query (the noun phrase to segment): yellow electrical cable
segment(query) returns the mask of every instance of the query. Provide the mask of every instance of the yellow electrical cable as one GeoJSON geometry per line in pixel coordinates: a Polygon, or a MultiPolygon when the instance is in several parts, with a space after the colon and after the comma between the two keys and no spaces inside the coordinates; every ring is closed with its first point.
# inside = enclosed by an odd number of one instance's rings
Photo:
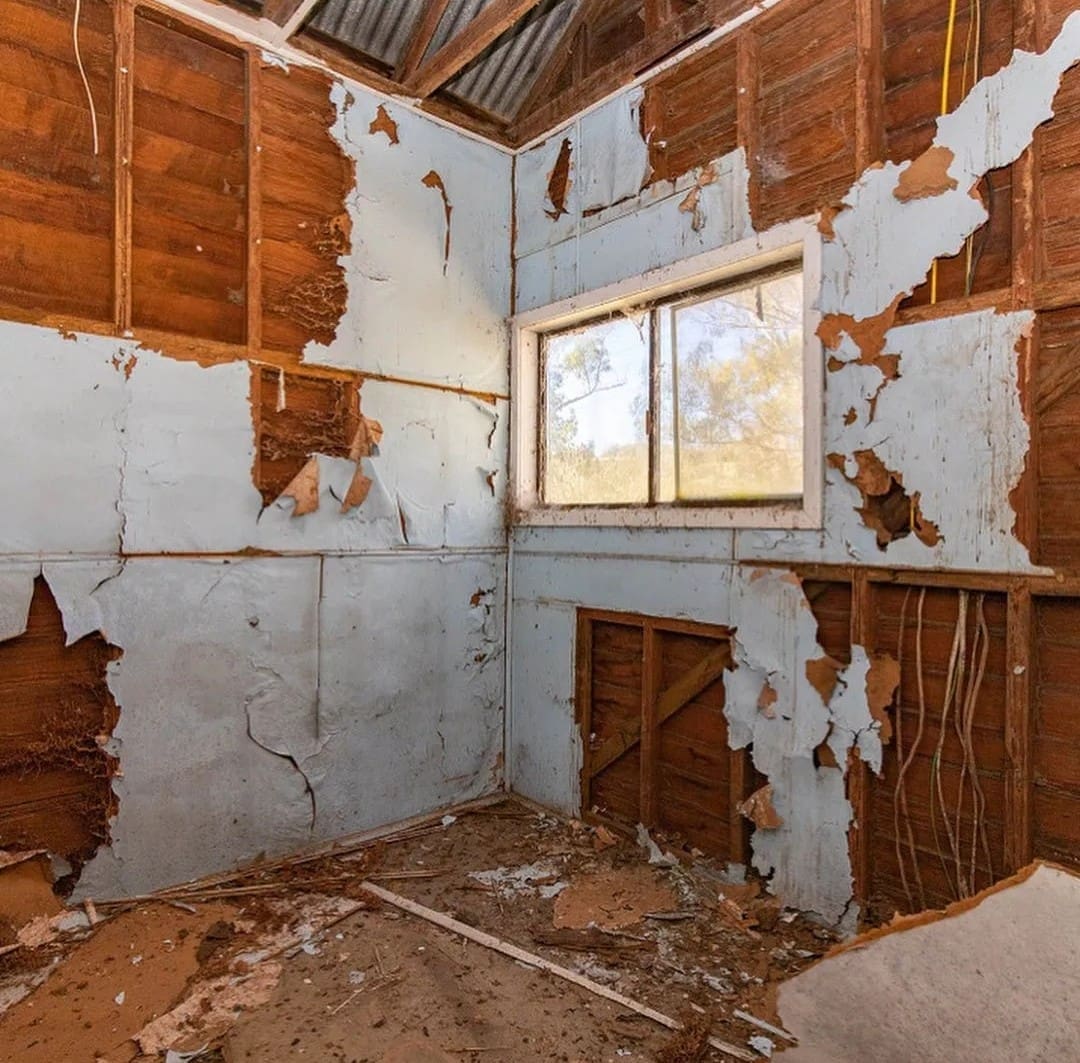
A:
{"type": "MultiPolygon", "coordinates": [[[[957,5],[957,0],[950,0],[949,12],[943,64],[940,111],[940,115],[944,116],[948,111],[949,95],[949,74],[951,63],[956,21],[957,5]]],[[[937,259],[934,259],[931,269],[930,303],[935,304],[937,300],[937,259]]]]}
{"type": "MultiPolygon", "coordinates": [[[[962,97],[967,95],[968,88],[968,80],[969,64],[972,58],[972,43],[978,21],[974,13],[974,4],[978,0],[969,0],[968,9],[968,30],[965,41],[964,55],[960,90],[962,97]]],[[[965,241],[965,247],[964,296],[970,295],[973,280],[972,271],[974,242],[973,237],[970,233],[965,241]]],[[[977,72],[973,79],[973,83],[978,80],[977,72]]]]}

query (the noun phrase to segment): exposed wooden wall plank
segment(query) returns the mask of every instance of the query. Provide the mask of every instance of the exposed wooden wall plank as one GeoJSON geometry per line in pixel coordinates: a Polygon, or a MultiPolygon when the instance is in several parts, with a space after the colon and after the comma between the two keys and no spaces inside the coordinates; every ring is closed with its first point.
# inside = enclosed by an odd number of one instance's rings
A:
{"type": "MultiPolygon", "coordinates": [[[[853,750],[847,766],[848,797],[852,807],[852,822],[848,832],[854,896],[864,906],[868,900],[872,889],[871,846],[871,781],[869,767],[853,750]]],[[[851,642],[867,648],[875,645],[874,624],[874,586],[862,571],[856,570],[852,580],[851,642]]]]}
{"type": "Polygon", "coordinates": [[[77,27],[78,55],[74,46],[74,0],[0,0],[0,183],[4,189],[0,217],[0,303],[21,320],[40,321],[51,315],[68,315],[113,324],[115,309],[115,268],[113,259],[115,142],[114,17],[107,0],[83,0],[77,27]]]}
{"type": "Polygon", "coordinates": [[[251,357],[257,358],[262,348],[262,149],[262,77],[258,50],[250,47],[245,50],[247,160],[247,237],[246,260],[246,342],[251,357]]]}
{"type": "Polygon", "coordinates": [[[641,822],[649,829],[654,829],[658,821],[658,793],[659,735],[658,704],[660,684],[659,638],[655,627],[646,619],[644,626],[641,695],[641,754],[640,799],[641,822]]]}
{"type": "MultiPolygon", "coordinates": [[[[884,747],[883,776],[870,776],[868,820],[869,882],[866,892],[871,915],[885,918],[894,911],[941,905],[958,896],[958,879],[965,893],[982,887],[1009,871],[1004,862],[1008,799],[1006,724],[1009,679],[1008,600],[1004,593],[987,593],[981,601],[986,627],[986,664],[973,706],[970,731],[957,727],[957,707],[950,693],[950,662],[954,662],[961,592],[945,587],[910,586],[876,586],[872,649],[901,659],[901,676],[894,714],[894,740],[884,747]],[[970,767],[973,759],[981,796],[976,800],[970,767]]],[[[966,613],[964,700],[982,653],[975,653],[979,592],[969,592],[966,613]]]]}
{"type": "Polygon", "coordinates": [[[1009,592],[1006,642],[1008,671],[1006,688],[1005,743],[1008,765],[1007,787],[1005,797],[1005,838],[1004,871],[1009,872],[1017,870],[1029,863],[1032,857],[1032,716],[1031,693],[1033,674],[1033,602],[1030,590],[1022,581],[1009,592]]]}
{"type": "Polygon", "coordinates": [[[581,811],[586,813],[591,807],[591,766],[589,737],[592,733],[591,705],[593,648],[592,643],[592,619],[579,609],[576,620],[575,658],[575,715],[583,747],[582,763],[579,778],[581,811]]]}
{"type": "Polygon", "coordinates": [[[856,171],[860,172],[884,157],[884,78],[882,62],[883,38],[881,0],[855,0],[856,54],[855,151],[856,171]]]}
{"type": "Polygon", "coordinates": [[[135,13],[132,73],[133,145],[131,156],[131,324],[242,345],[247,335],[248,170],[245,59],[243,50],[210,40],[169,17],[140,10],[135,13]]]}

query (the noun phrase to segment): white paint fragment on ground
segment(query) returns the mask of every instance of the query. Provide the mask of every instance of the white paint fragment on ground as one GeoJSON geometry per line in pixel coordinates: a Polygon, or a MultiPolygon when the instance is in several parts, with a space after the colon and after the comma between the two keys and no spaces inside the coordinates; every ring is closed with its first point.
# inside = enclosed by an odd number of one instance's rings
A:
{"type": "Polygon", "coordinates": [[[559,870],[550,862],[540,861],[535,863],[514,868],[501,867],[493,869],[469,872],[468,877],[501,893],[537,895],[549,900],[567,887],[568,883],[559,880],[559,870]]]}

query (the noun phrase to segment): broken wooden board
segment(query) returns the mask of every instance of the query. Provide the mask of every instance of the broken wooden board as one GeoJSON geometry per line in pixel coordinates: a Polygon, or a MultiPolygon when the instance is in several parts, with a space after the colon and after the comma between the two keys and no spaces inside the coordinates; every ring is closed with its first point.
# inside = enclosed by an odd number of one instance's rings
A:
{"type": "Polygon", "coordinates": [[[1080,876],[1056,865],[1036,862],[1009,879],[942,911],[919,913],[859,936],[780,988],[779,1011],[783,1024],[800,1042],[784,1053],[785,1063],[862,1063],[867,1060],[948,1060],[953,1063],[1015,1063],[1022,1060],[1080,1059],[1080,918],[1080,876]]]}

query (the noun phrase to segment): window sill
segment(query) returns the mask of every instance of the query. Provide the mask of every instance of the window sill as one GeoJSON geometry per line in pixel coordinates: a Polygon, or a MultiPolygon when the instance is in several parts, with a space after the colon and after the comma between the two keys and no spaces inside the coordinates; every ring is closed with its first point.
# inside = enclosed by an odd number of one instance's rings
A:
{"type": "Polygon", "coordinates": [[[729,528],[790,530],[795,529],[820,529],[822,517],[804,502],[779,502],[756,505],[726,506],[661,505],[655,506],[540,506],[519,510],[514,517],[514,526],[656,528],[729,528]]]}

